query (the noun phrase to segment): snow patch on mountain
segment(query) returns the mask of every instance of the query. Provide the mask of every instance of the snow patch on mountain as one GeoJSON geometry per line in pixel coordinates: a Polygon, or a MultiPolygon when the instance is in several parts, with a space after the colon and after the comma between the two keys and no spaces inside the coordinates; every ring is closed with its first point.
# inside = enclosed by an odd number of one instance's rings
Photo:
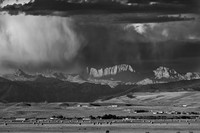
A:
{"type": "Polygon", "coordinates": [[[154,84],[162,83],[166,83],[166,81],[159,81],[148,78],[145,79],[140,81],[135,84],[139,85],[143,85],[154,84]]]}
{"type": "Polygon", "coordinates": [[[83,79],[82,79],[80,75],[76,75],[72,76],[73,75],[68,75],[66,81],[77,83],[81,83],[79,84],[83,83],[87,82],[83,79]]]}
{"type": "Polygon", "coordinates": [[[89,78],[88,81],[88,82],[96,84],[107,85],[108,85],[112,88],[114,88],[120,84],[121,84],[121,81],[114,81],[110,80],[98,79],[89,78]]]}
{"type": "Polygon", "coordinates": [[[145,79],[141,81],[137,82],[137,85],[141,85],[154,84],[153,80],[152,80],[148,78],[145,79]]]}

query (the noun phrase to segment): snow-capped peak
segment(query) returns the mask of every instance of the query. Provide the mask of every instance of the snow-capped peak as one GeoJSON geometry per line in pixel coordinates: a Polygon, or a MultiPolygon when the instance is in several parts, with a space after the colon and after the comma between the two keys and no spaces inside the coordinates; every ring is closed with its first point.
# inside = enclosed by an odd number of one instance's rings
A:
{"type": "Polygon", "coordinates": [[[23,71],[24,70],[18,69],[14,72],[14,73],[2,75],[2,77],[3,77],[9,80],[16,81],[14,80],[20,81],[33,80],[34,76],[35,75],[28,74],[23,71]]]}
{"type": "Polygon", "coordinates": [[[29,75],[27,74],[23,71],[21,69],[17,69],[14,74],[14,75],[19,76],[24,76],[29,75]]]}
{"type": "Polygon", "coordinates": [[[196,72],[191,73],[193,72],[189,72],[185,74],[185,79],[188,80],[196,79],[200,79],[200,73],[196,72]]]}
{"type": "Polygon", "coordinates": [[[155,79],[164,79],[162,78],[169,79],[175,79],[180,80],[184,79],[184,76],[183,76],[177,72],[173,69],[168,68],[166,67],[160,66],[160,67],[153,71],[155,76],[155,79]]]}

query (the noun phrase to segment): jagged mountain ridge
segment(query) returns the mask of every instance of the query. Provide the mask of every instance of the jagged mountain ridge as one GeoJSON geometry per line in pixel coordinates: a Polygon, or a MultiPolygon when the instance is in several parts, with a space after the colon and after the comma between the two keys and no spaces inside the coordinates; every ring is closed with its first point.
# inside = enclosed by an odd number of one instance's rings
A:
{"type": "Polygon", "coordinates": [[[173,69],[172,69],[165,67],[162,66],[153,71],[155,76],[155,79],[160,79],[158,80],[165,79],[169,79],[174,80],[172,79],[177,80],[183,80],[184,78],[184,76],[180,74],[173,69]]]}
{"type": "Polygon", "coordinates": [[[200,72],[188,72],[185,74],[179,73],[173,69],[172,69],[165,67],[162,66],[153,71],[155,76],[155,79],[160,79],[158,80],[167,79],[173,81],[173,80],[175,81],[186,80],[199,79],[200,77],[200,72]]]}
{"type": "Polygon", "coordinates": [[[130,85],[131,84],[143,85],[152,84],[163,83],[179,81],[183,80],[187,80],[200,79],[200,73],[198,72],[188,72],[185,74],[180,73],[173,69],[161,66],[156,69],[152,71],[153,76],[146,77],[141,74],[132,68],[131,65],[121,64],[122,65],[117,65],[110,67],[97,69],[93,68],[87,68],[87,73],[88,77],[86,78],[78,74],[68,74],[60,72],[57,72],[53,71],[49,73],[45,73],[29,74],[20,69],[18,69],[12,74],[6,74],[1,76],[4,78],[13,81],[41,81],[45,80],[54,79],[62,81],[66,81],[80,83],[84,83],[86,82],[95,84],[108,85],[113,88],[120,84],[130,85]]]}
{"type": "Polygon", "coordinates": [[[3,78],[13,81],[31,81],[35,79],[36,77],[36,75],[33,75],[25,73],[23,70],[19,69],[17,69],[14,73],[10,74],[6,74],[2,75],[3,78]]]}
{"type": "Polygon", "coordinates": [[[132,80],[127,81],[119,80],[118,78],[118,81],[122,81],[123,83],[128,84],[136,84],[141,85],[152,84],[163,83],[179,81],[183,80],[187,80],[200,79],[200,72],[187,72],[186,74],[177,72],[176,70],[162,66],[159,67],[152,71],[152,75],[147,77],[143,76],[140,72],[136,72],[131,66],[131,65],[122,64],[123,71],[116,71],[118,70],[118,66],[120,66],[120,65],[106,68],[102,69],[104,68],[97,69],[93,68],[87,69],[87,72],[90,77],[90,78],[99,79],[106,79],[107,76],[108,78],[107,79],[117,81],[116,78],[115,80],[116,75],[123,73],[124,74],[119,76],[123,76],[120,78],[122,79],[126,79],[126,77],[122,77],[124,76],[128,76],[135,77],[130,79],[132,80]],[[136,76],[138,78],[135,78],[136,76]],[[135,80],[136,79],[138,80],[135,80]]]}
{"type": "Polygon", "coordinates": [[[122,96],[139,92],[171,92],[192,91],[200,91],[200,80],[186,80],[174,82],[160,84],[142,85],[119,85],[114,88],[110,87],[107,85],[103,85],[88,83],[79,84],[66,81],[61,81],[51,82],[56,79],[52,79],[46,83],[47,80],[41,82],[35,81],[18,81],[0,80],[0,102],[45,102],[43,101],[52,102],[93,102],[99,99],[103,99],[104,100],[122,96]]]}
{"type": "Polygon", "coordinates": [[[102,80],[108,80],[112,82],[115,81],[117,81],[121,83],[127,83],[132,82],[130,83],[135,83],[143,79],[144,77],[138,72],[135,71],[131,65],[125,64],[119,64],[121,65],[116,65],[109,67],[102,68],[98,68],[90,67],[92,68],[87,67],[87,74],[89,78],[89,79],[102,80]]]}
{"type": "Polygon", "coordinates": [[[165,83],[178,81],[185,80],[189,80],[200,79],[200,72],[187,72],[186,74],[178,73],[176,70],[161,66],[157,68],[158,69],[153,70],[154,76],[152,77],[146,78],[136,83],[139,85],[155,84],[160,83],[165,83]]]}
{"type": "Polygon", "coordinates": [[[122,64],[121,65],[117,65],[110,67],[97,69],[95,68],[87,68],[87,73],[92,77],[98,78],[106,76],[115,75],[119,73],[128,71],[133,73],[137,72],[130,66],[132,65],[122,64]]]}
{"type": "MultiPolygon", "coordinates": [[[[135,73],[135,70],[129,65],[121,64],[123,65],[118,65],[111,67],[105,68],[100,69],[99,72],[102,70],[102,78],[104,73],[105,77],[106,75],[106,79],[95,79],[96,76],[91,76],[91,74],[96,74],[92,72],[97,72],[94,70],[96,70],[95,68],[91,68],[91,72],[86,74],[88,75],[87,76],[79,74],[69,74],[61,72],[54,71],[50,71],[43,73],[29,74],[20,69],[17,69],[14,73],[2,75],[3,78],[13,81],[28,81],[43,80],[45,77],[46,79],[53,78],[58,79],[62,81],[66,81],[73,82],[82,83],[87,82],[97,84],[108,85],[112,87],[114,87],[122,83],[122,81],[114,79],[110,79],[113,78],[108,76],[115,76],[119,73],[129,72],[131,73],[135,73]]],[[[125,73],[124,77],[128,76],[125,73]]],[[[123,75],[117,75],[120,77],[123,75]]],[[[97,74],[99,74],[98,71],[97,74]]],[[[98,77],[100,77],[99,75],[98,77]]]]}
{"type": "Polygon", "coordinates": [[[49,73],[43,73],[29,74],[20,69],[17,69],[15,72],[10,74],[6,74],[2,75],[2,77],[11,81],[47,81],[45,80],[49,81],[47,80],[52,79],[63,81],[66,81],[82,83],[85,82],[83,79],[81,79],[79,75],[71,75],[60,72],[53,72],[53,71],[49,73]]]}
{"type": "MultiPolygon", "coordinates": [[[[113,97],[117,97],[125,95],[136,92],[162,92],[193,91],[200,91],[200,80],[195,78],[199,78],[199,73],[192,73],[190,72],[185,74],[181,74],[172,70],[168,68],[163,67],[159,67],[155,72],[157,73],[151,78],[147,78],[142,81],[145,81],[137,84],[122,84],[120,83],[114,87],[109,86],[107,82],[111,83],[107,80],[99,81],[101,80],[94,81],[92,82],[88,80],[82,83],[75,83],[70,81],[62,80],[61,79],[69,75],[62,73],[56,72],[52,72],[52,74],[44,75],[40,74],[32,75],[27,74],[21,70],[16,71],[15,76],[23,77],[36,76],[33,80],[20,80],[22,81],[15,80],[11,81],[0,77],[0,102],[42,102],[46,101],[51,102],[91,102],[95,101],[99,99],[109,99],[113,97]],[[173,82],[162,82],[163,77],[167,81],[166,79],[173,79],[173,82]],[[184,77],[184,79],[180,81],[180,77],[184,77]],[[144,82],[148,82],[147,86],[144,82]]],[[[72,78],[82,78],[77,75],[70,75],[72,79],[70,80],[75,80],[72,78]]],[[[117,82],[113,81],[113,85],[117,82]]]]}

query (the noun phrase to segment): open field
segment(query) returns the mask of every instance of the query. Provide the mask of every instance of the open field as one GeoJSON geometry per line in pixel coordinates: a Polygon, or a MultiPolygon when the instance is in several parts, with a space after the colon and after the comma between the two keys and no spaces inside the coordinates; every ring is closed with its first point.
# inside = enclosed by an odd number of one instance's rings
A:
{"type": "Polygon", "coordinates": [[[95,116],[107,114],[122,115],[124,116],[129,115],[139,115],[134,113],[134,110],[142,109],[151,111],[144,115],[151,115],[153,111],[183,111],[187,112],[194,111],[200,112],[200,92],[190,92],[184,91],[186,92],[167,92],[145,93],[136,93],[118,97],[109,100],[103,101],[97,101],[94,103],[0,103],[0,118],[3,117],[50,117],[53,115],[62,115],[66,117],[87,117],[91,115],[95,116]]]}
{"type": "Polygon", "coordinates": [[[189,107],[198,109],[199,106],[200,108],[200,102],[199,104],[200,98],[200,93],[197,91],[182,91],[178,92],[152,92],[154,93],[148,92],[144,92],[132,93],[125,95],[117,97],[104,101],[99,101],[97,102],[110,103],[127,103],[125,104],[131,103],[129,104],[133,103],[138,105],[142,105],[161,106],[169,106],[167,107],[173,106],[177,106],[188,105],[189,107]]]}
{"type": "Polygon", "coordinates": [[[200,132],[200,112],[199,97],[200,93],[198,92],[182,91],[184,92],[156,92],[152,93],[148,92],[142,93],[130,93],[127,95],[122,96],[103,101],[100,100],[93,103],[74,103],[70,102],[66,103],[0,103],[0,132],[66,132],[105,133],[107,130],[111,133],[116,133],[120,132],[129,133],[190,133],[196,133],[200,132]],[[110,119],[106,114],[112,114],[110,119]],[[91,116],[95,117],[92,120],[91,116]]]}
{"type": "Polygon", "coordinates": [[[100,133],[106,133],[106,131],[109,131],[111,133],[122,133],[120,132],[127,133],[148,133],[146,132],[153,133],[199,133],[200,129],[199,124],[190,124],[192,125],[184,124],[173,124],[175,123],[168,124],[164,123],[164,124],[123,124],[103,125],[97,125],[85,124],[81,125],[69,124],[71,125],[63,124],[54,124],[40,125],[20,124],[13,124],[5,126],[6,125],[0,125],[0,132],[70,132],[76,132],[93,133],[91,132],[100,133]]]}

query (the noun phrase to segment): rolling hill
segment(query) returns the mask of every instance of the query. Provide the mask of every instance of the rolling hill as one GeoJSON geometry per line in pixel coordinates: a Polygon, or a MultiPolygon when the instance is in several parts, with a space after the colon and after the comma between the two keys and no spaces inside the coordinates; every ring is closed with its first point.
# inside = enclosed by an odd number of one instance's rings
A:
{"type": "Polygon", "coordinates": [[[131,87],[129,86],[122,86],[120,85],[114,88],[112,88],[107,85],[101,85],[89,83],[81,83],[83,84],[69,82],[51,78],[40,77],[33,81],[15,81],[1,80],[0,83],[0,100],[3,102],[46,102],[44,101],[51,102],[89,102],[94,101],[97,99],[112,95],[114,95],[125,91],[129,89],[131,87]]]}
{"type": "Polygon", "coordinates": [[[60,80],[53,78],[39,77],[33,81],[11,81],[1,78],[0,83],[0,98],[1,102],[46,102],[44,101],[51,102],[91,102],[95,101],[99,99],[106,100],[122,96],[136,93],[141,92],[153,92],[151,93],[160,92],[173,92],[192,91],[190,92],[196,91],[200,91],[200,80],[196,79],[197,80],[188,80],[180,81],[165,83],[145,85],[126,85],[122,84],[117,86],[113,88],[107,85],[96,84],[87,82],[83,83],[76,83],[65,81],[60,80]]]}

